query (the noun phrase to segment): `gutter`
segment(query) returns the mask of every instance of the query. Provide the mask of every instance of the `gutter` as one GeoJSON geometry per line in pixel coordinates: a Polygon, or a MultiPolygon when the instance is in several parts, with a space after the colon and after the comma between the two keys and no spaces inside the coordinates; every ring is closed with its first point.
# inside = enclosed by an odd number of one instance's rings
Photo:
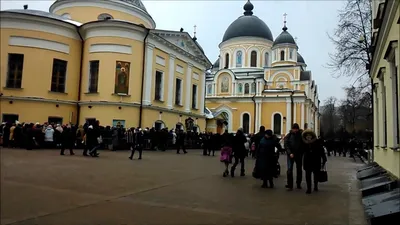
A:
{"type": "Polygon", "coordinates": [[[81,108],[79,104],[79,103],[81,100],[82,77],[83,73],[82,71],[83,67],[83,63],[84,47],[85,44],[82,36],[79,29],[81,27],[76,27],[77,32],[81,40],[82,45],[81,49],[80,62],[80,73],[79,77],[78,92],[77,110],[76,120],[76,125],[79,125],[80,117],[81,108]]]}
{"type": "Polygon", "coordinates": [[[139,120],[138,124],[141,129],[142,126],[143,111],[143,107],[144,87],[145,69],[146,51],[146,41],[151,30],[146,28],[147,33],[143,41],[143,52],[142,69],[142,73],[141,90],[141,94],[140,109],[139,120]]]}

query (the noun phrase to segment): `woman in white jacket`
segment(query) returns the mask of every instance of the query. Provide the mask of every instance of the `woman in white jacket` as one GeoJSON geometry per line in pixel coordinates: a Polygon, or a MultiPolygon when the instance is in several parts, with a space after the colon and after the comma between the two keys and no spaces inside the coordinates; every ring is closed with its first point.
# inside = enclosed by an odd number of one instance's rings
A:
{"type": "Polygon", "coordinates": [[[42,132],[44,132],[44,137],[45,147],[47,148],[51,148],[53,147],[54,139],[54,130],[52,126],[53,125],[48,125],[46,129],[42,132]]]}

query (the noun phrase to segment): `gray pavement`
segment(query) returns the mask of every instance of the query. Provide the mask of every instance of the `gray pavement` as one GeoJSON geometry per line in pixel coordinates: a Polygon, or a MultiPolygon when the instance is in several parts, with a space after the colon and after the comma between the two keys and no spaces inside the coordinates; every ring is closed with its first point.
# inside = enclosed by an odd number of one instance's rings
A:
{"type": "MultiPolygon", "coordinates": [[[[219,161],[219,157],[202,156],[199,150],[189,150],[188,154],[177,155],[173,152],[144,152],[143,160],[128,160],[129,152],[116,152],[102,151],[99,158],[83,157],[81,151],[77,150],[75,156],[60,156],[57,150],[37,150],[31,151],[21,150],[1,149],[1,224],[32,225],[118,225],[126,224],[139,225],[187,225],[224,224],[247,225],[255,224],[274,225],[366,225],[358,188],[358,183],[355,177],[356,168],[362,165],[347,158],[339,157],[328,157],[329,182],[320,185],[321,192],[306,196],[305,190],[286,191],[284,187],[286,181],[283,175],[276,180],[276,189],[260,189],[261,182],[250,177],[254,161],[250,159],[246,160],[247,177],[222,178],[223,166],[219,161]]],[[[285,159],[280,157],[283,174],[285,170],[285,159]]]]}

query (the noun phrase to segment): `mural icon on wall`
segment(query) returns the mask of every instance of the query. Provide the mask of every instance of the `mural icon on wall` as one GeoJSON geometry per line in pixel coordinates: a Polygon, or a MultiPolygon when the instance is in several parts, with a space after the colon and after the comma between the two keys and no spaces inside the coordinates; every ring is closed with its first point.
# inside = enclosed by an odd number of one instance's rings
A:
{"type": "Polygon", "coordinates": [[[221,92],[225,93],[228,92],[229,92],[229,80],[227,76],[225,76],[222,78],[221,87],[221,92]]]}
{"type": "Polygon", "coordinates": [[[128,94],[129,86],[129,77],[130,67],[130,63],[128,62],[117,61],[116,64],[115,86],[115,93],[118,94],[128,94]]]}

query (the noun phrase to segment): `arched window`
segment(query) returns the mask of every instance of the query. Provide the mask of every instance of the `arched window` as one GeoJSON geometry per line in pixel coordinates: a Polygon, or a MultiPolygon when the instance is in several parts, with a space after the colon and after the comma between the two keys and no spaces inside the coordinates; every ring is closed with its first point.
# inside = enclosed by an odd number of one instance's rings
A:
{"type": "Polygon", "coordinates": [[[113,18],[110,14],[104,13],[103,13],[98,16],[98,20],[100,20],[113,19],[113,18]]]}
{"type": "Polygon", "coordinates": [[[236,54],[236,67],[241,67],[242,65],[242,51],[237,51],[236,54]]]}
{"type": "Polygon", "coordinates": [[[270,53],[266,52],[264,58],[264,65],[265,67],[269,66],[269,54],[270,53]]]}
{"type": "Polygon", "coordinates": [[[274,49],[272,52],[272,62],[274,62],[276,58],[276,52],[274,49]]]}
{"type": "Polygon", "coordinates": [[[247,113],[243,114],[242,122],[243,124],[243,132],[247,134],[249,134],[250,130],[249,128],[250,126],[250,117],[248,113],[247,113]]]}
{"type": "Polygon", "coordinates": [[[246,83],[245,86],[245,94],[249,94],[250,90],[250,86],[249,83],[246,83]]]}
{"type": "Polygon", "coordinates": [[[212,84],[208,84],[207,88],[207,92],[210,96],[212,93],[212,84]]]}
{"type": "Polygon", "coordinates": [[[256,82],[252,83],[251,88],[251,93],[253,93],[253,95],[256,91],[256,83],[254,83],[256,82]]]}
{"type": "Polygon", "coordinates": [[[289,56],[290,59],[293,59],[293,49],[290,49],[289,56]]]}
{"type": "Polygon", "coordinates": [[[273,130],[274,134],[279,135],[283,134],[282,133],[281,127],[282,119],[280,114],[276,113],[275,115],[274,113],[273,120],[273,130]]]}
{"type": "Polygon", "coordinates": [[[283,61],[285,60],[285,52],[282,50],[280,53],[280,60],[283,61]]]}
{"type": "Polygon", "coordinates": [[[238,93],[242,93],[243,91],[243,85],[244,84],[240,83],[238,85],[238,93]]]}
{"type": "Polygon", "coordinates": [[[229,53],[226,53],[225,56],[225,68],[224,66],[225,69],[229,68],[229,53]]]}
{"type": "Polygon", "coordinates": [[[251,60],[251,65],[249,66],[253,67],[257,67],[257,53],[256,51],[252,51],[251,54],[251,58],[250,62],[251,60]]]}

